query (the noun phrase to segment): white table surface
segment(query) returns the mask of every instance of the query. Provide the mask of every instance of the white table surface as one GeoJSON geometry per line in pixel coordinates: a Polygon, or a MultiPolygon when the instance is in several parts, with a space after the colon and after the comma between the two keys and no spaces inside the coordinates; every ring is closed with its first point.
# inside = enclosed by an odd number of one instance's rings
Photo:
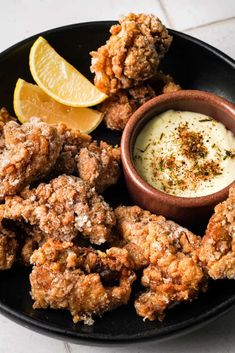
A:
{"type": "MultiPolygon", "coordinates": [[[[117,19],[131,11],[137,13],[142,12],[156,14],[170,28],[182,31],[203,40],[216,47],[235,59],[235,0],[121,0],[0,0],[0,52],[15,43],[34,34],[51,28],[74,23],[98,20],[104,20],[117,19]]],[[[0,315],[0,353],[76,353],[80,352],[89,353],[111,353],[122,352],[139,353],[143,352],[168,353],[235,353],[235,308],[233,310],[209,325],[191,334],[163,343],[151,343],[137,344],[130,346],[100,348],[76,345],[46,337],[16,324],[0,315]]]]}

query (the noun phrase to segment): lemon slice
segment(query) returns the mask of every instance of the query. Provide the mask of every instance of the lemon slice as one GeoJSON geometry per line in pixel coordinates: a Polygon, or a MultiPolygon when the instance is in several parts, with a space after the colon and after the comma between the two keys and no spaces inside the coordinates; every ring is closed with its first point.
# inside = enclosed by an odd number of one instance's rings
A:
{"type": "Polygon", "coordinates": [[[89,108],[75,107],[68,107],[57,102],[49,96],[39,87],[37,85],[31,84],[21,79],[18,79],[14,93],[14,108],[17,118],[23,123],[28,121],[32,117],[38,117],[50,124],[56,124],[63,121],[69,128],[78,129],[82,132],[89,133],[95,129],[99,125],[103,118],[103,114],[95,110],[89,108]]]}
{"type": "Polygon", "coordinates": [[[31,73],[35,81],[42,90],[57,101],[62,104],[74,107],[89,107],[100,103],[108,97],[105,94],[97,89],[94,85],[77,70],[57,53],[43,37],[39,37],[34,43],[30,51],[29,64],[31,73]]]}

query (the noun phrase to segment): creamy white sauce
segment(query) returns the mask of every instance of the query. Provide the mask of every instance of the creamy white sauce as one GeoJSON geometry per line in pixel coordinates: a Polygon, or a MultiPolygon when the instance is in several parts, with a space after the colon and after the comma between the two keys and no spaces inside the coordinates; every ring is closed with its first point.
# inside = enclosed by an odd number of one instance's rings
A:
{"type": "Polygon", "coordinates": [[[205,115],[193,112],[169,110],[155,117],[149,121],[137,137],[134,148],[133,154],[135,167],[143,179],[155,188],[173,195],[185,197],[193,197],[209,195],[222,189],[235,180],[235,135],[230,131],[221,123],[205,115]]]}

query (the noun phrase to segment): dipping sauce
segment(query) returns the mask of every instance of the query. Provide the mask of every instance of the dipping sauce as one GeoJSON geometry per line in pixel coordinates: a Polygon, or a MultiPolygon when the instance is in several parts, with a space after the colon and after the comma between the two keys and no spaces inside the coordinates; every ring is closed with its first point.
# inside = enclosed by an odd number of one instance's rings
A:
{"type": "Polygon", "coordinates": [[[147,123],[137,137],[134,147],[133,155],[135,167],[142,178],[153,187],[172,195],[187,197],[195,197],[209,195],[222,189],[231,183],[235,180],[235,135],[230,131],[221,123],[208,116],[198,113],[186,111],[179,111],[169,110],[155,117],[147,123]]]}

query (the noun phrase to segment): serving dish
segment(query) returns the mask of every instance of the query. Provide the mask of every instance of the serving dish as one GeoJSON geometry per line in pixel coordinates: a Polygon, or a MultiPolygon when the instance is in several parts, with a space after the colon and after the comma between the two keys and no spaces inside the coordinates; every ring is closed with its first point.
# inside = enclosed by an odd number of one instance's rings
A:
{"type": "Polygon", "coordinates": [[[161,191],[156,189],[147,183],[139,174],[135,166],[133,159],[133,150],[136,139],[143,127],[154,117],[170,109],[183,111],[182,110],[195,112],[207,115],[222,123],[231,131],[235,134],[235,107],[229,102],[211,93],[195,90],[183,90],[155,97],[144,104],[132,115],[123,132],[121,142],[121,152],[123,169],[128,190],[132,198],[141,208],[150,210],[153,213],[160,214],[170,219],[174,219],[182,224],[189,226],[196,223],[200,218],[200,222],[206,223],[213,212],[214,207],[220,202],[224,201],[228,196],[229,189],[234,182],[231,183],[217,192],[207,195],[199,197],[178,197],[161,191]]]}
{"type": "MultiPolygon", "coordinates": [[[[98,318],[92,327],[81,324],[73,324],[69,313],[52,310],[32,310],[32,301],[29,294],[30,288],[28,278],[30,270],[16,265],[12,270],[0,272],[0,309],[2,313],[25,326],[48,335],[78,343],[101,345],[108,344],[120,344],[136,342],[142,340],[161,340],[193,329],[208,322],[223,313],[235,304],[235,281],[216,281],[210,284],[208,292],[199,296],[198,300],[191,303],[180,304],[169,310],[164,322],[143,322],[142,318],[137,316],[132,305],[133,297],[130,304],[115,311],[104,314],[102,318],[98,318]]],[[[174,38],[173,44],[165,60],[162,68],[173,76],[176,82],[186,89],[198,89],[212,92],[225,98],[231,102],[235,101],[234,61],[222,53],[206,44],[179,32],[170,31],[174,38]]],[[[68,26],[41,33],[59,53],[76,67],[87,77],[93,79],[89,69],[90,60],[89,52],[99,47],[110,36],[108,31],[113,22],[94,22],[68,26]]],[[[0,54],[0,99],[1,105],[6,106],[13,114],[12,100],[15,83],[19,77],[32,82],[28,64],[29,49],[38,35],[19,43],[0,54]]],[[[119,183],[105,192],[104,197],[113,207],[122,203],[130,206],[131,202],[122,177],[119,183]]],[[[113,144],[120,143],[121,134],[109,131],[101,125],[92,135],[98,139],[103,139],[113,144]]],[[[136,283],[135,294],[140,289],[136,283]]]]}

